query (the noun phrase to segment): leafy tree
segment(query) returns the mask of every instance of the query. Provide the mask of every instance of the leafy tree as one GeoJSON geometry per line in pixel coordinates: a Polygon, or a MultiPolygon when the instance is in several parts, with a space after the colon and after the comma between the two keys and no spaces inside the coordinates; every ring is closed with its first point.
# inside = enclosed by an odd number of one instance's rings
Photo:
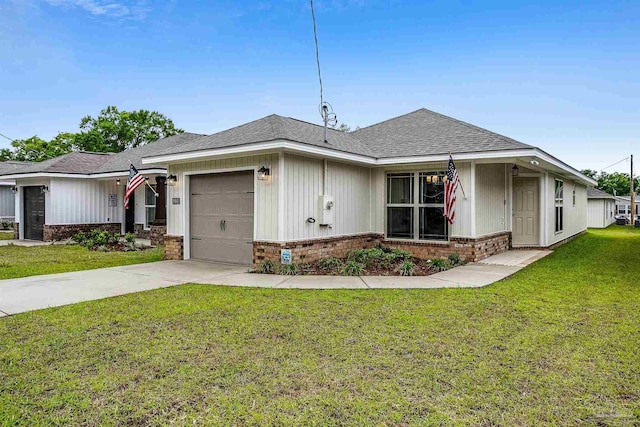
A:
{"type": "Polygon", "coordinates": [[[87,116],[82,119],[80,125],[81,132],[75,136],[74,148],[78,150],[100,152],[119,152],[155,141],[161,138],[184,132],[182,129],[176,128],[172,120],[160,113],[143,109],[131,112],[118,110],[115,106],[109,106],[103,109],[97,117],[87,116]]]}
{"type": "MultiPolygon", "coordinates": [[[[351,127],[345,123],[341,123],[339,127],[336,130],[343,132],[351,132],[351,127]]],[[[358,126],[356,126],[355,131],[359,130],[361,128],[358,126]]]]}
{"type": "Polygon", "coordinates": [[[0,148],[0,161],[4,161],[15,160],[14,155],[14,154],[10,149],[6,148],[2,148],[1,150],[0,148]]]}
{"type": "Polygon", "coordinates": [[[64,137],[60,137],[61,133],[57,137],[50,141],[43,140],[37,136],[33,136],[27,139],[21,140],[14,140],[11,144],[14,148],[13,156],[11,160],[39,162],[45,160],[65,154],[70,152],[72,147],[68,140],[64,137]]]}
{"type": "MultiPolygon", "coordinates": [[[[628,196],[630,193],[630,174],[617,172],[609,173],[603,171],[599,172],[589,169],[585,169],[581,171],[584,175],[586,175],[597,181],[596,188],[613,195],[614,194],[621,196],[628,196]]],[[[640,192],[640,179],[636,178],[634,180],[634,188],[640,192]]]]}
{"type": "Polygon", "coordinates": [[[584,169],[580,171],[582,174],[587,176],[595,180],[597,180],[598,171],[589,169],[584,169]]]}

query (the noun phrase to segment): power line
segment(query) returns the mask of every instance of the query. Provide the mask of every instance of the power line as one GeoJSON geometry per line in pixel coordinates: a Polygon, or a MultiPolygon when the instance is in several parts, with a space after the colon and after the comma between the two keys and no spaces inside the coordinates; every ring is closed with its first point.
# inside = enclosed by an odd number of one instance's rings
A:
{"type": "Polygon", "coordinates": [[[14,141],[13,139],[8,137],[9,136],[3,135],[1,132],[0,135],[1,136],[7,139],[12,142],[14,141]]]}
{"type": "Polygon", "coordinates": [[[613,164],[601,169],[601,171],[603,171],[616,165],[625,161],[629,160],[630,157],[627,157],[613,164]]]}
{"type": "Polygon", "coordinates": [[[323,106],[323,87],[321,75],[320,61],[319,56],[319,51],[317,33],[316,20],[314,11],[313,0],[310,0],[310,4],[313,24],[314,36],[315,46],[316,58],[318,74],[320,89],[320,105],[323,106]]]}

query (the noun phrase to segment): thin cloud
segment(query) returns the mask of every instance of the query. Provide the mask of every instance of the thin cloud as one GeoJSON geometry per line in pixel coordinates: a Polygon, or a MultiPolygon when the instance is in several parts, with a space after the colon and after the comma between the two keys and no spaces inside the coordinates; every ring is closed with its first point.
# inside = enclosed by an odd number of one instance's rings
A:
{"type": "Polygon", "coordinates": [[[144,2],[137,2],[127,5],[122,2],[118,2],[99,0],[44,0],[44,2],[52,6],[80,9],[85,11],[95,16],[99,16],[123,19],[130,19],[141,20],[145,18],[150,9],[146,7],[144,2]]]}

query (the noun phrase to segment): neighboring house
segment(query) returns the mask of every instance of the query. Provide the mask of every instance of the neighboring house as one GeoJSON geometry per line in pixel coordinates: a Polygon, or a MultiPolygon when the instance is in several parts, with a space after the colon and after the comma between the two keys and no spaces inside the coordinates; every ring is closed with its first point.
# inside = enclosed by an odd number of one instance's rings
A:
{"type": "Polygon", "coordinates": [[[616,208],[615,197],[610,194],[592,187],[587,187],[588,207],[588,218],[587,225],[591,228],[605,228],[615,222],[616,208]]]}
{"type": "Polygon", "coordinates": [[[273,115],[218,133],[193,139],[143,158],[142,164],[166,164],[168,173],[177,177],[176,185],[168,188],[166,257],[172,259],[200,259],[258,266],[266,260],[280,262],[282,250],[290,250],[293,262],[312,261],[325,256],[343,256],[348,249],[382,245],[409,250],[421,257],[442,257],[455,252],[468,261],[475,261],[514,247],[552,247],[584,232],[587,227],[587,186],[595,186],[595,181],[540,149],[440,114],[422,109],[349,133],[328,130],[328,142],[324,142],[324,127],[294,119],[273,115]],[[445,175],[449,151],[453,154],[462,186],[457,192],[456,222],[449,227],[443,216],[445,175]]]}
{"type": "MultiPolygon", "coordinates": [[[[15,180],[0,180],[0,222],[15,222],[15,180]]],[[[28,162],[14,161],[5,161],[0,163],[0,175],[10,173],[31,163],[28,162]]]]}
{"type": "MultiPolygon", "coordinates": [[[[616,215],[623,215],[630,219],[631,209],[631,200],[630,196],[615,196],[616,210],[616,215]]],[[[636,216],[640,215],[640,197],[636,196],[635,207],[635,211],[634,215],[636,216]]]]}
{"type": "Polygon", "coordinates": [[[171,147],[176,147],[202,135],[183,133],[154,142],[137,148],[114,154],[102,153],[74,152],[41,162],[27,165],[0,176],[0,180],[15,180],[16,191],[15,200],[16,233],[18,238],[49,241],[65,239],[80,231],[87,231],[98,228],[120,233],[135,232],[138,237],[151,238],[157,242],[165,234],[164,215],[166,203],[164,186],[166,170],[162,165],[142,164],[140,158],[171,147]],[[123,200],[130,164],[134,164],[139,170],[158,191],[159,198],[145,185],[138,188],[130,202],[130,209],[124,210],[123,200]],[[156,225],[155,236],[151,232],[156,225]]]}

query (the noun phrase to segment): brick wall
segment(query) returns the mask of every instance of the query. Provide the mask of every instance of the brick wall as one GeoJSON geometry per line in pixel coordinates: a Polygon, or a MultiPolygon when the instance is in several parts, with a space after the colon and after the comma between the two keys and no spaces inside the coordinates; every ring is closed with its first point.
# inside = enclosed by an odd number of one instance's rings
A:
{"type": "Polygon", "coordinates": [[[437,257],[444,258],[455,252],[464,260],[468,262],[476,262],[495,254],[507,251],[510,247],[511,241],[511,232],[505,232],[473,239],[452,238],[450,242],[435,243],[429,242],[403,242],[391,240],[386,240],[379,234],[356,235],[282,243],[255,241],[253,247],[253,264],[255,268],[268,259],[278,264],[280,260],[281,249],[291,249],[293,263],[312,262],[328,257],[344,258],[349,250],[375,247],[381,244],[386,247],[403,249],[411,252],[415,257],[426,259],[437,257]]]}
{"type": "Polygon", "coordinates": [[[167,229],[166,225],[151,225],[150,234],[151,245],[154,246],[164,245],[164,238],[167,229]]]}
{"type": "Polygon", "coordinates": [[[121,223],[105,223],[103,224],[81,224],[45,225],[43,227],[43,241],[53,241],[62,240],[73,237],[77,233],[81,231],[88,232],[95,229],[106,230],[112,233],[120,234],[121,230],[121,223]]]}
{"type": "Polygon", "coordinates": [[[180,260],[184,259],[184,253],[183,236],[171,235],[165,235],[164,238],[165,249],[164,260],[180,260]]]}
{"type": "Polygon", "coordinates": [[[137,238],[146,239],[150,239],[150,234],[151,234],[150,230],[145,230],[143,224],[136,224],[138,223],[134,224],[134,234],[135,234],[137,238]]]}

